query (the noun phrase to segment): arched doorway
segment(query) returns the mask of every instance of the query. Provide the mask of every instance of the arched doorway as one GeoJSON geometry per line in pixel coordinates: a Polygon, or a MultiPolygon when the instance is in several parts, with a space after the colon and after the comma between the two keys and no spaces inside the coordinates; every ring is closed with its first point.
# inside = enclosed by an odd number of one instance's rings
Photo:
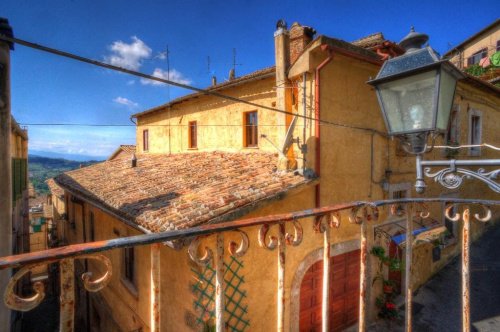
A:
{"type": "MultiPolygon", "coordinates": [[[[330,257],[330,287],[329,291],[330,305],[329,311],[330,327],[330,331],[341,331],[353,325],[358,321],[359,301],[360,254],[360,249],[348,252],[330,257]]],[[[321,324],[322,320],[321,311],[322,303],[321,299],[322,295],[323,261],[319,260],[310,266],[304,275],[301,284],[300,289],[299,330],[302,332],[311,332],[321,331],[321,324]]]]}

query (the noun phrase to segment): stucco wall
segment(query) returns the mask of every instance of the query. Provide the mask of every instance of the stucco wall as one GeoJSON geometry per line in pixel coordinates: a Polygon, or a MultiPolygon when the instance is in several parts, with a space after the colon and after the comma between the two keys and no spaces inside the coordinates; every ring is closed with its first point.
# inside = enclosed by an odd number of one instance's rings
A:
{"type": "MultiPolygon", "coordinates": [[[[277,137],[277,130],[285,131],[285,128],[276,128],[280,118],[285,115],[248,105],[210,96],[202,96],[175,105],[169,110],[161,110],[138,118],[137,135],[137,151],[143,154],[143,130],[149,130],[149,153],[173,153],[191,151],[210,151],[214,150],[231,151],[243,151],[256,148],[245,148],[243,141],[243,112],[258,111],[259,137],[259,150],[276,152],[276,148],[267,141],[259,136],[263,134],[276,145],[280,147],[277,137]],[[189,121],[197,121],[197,150],[189,149],[188,142],[188,125],[189,121]]],[[[269,107],[273,107],[276,97],[274,78],[268,78],[224,90],[219,92],[225,94],[269,107]]]]}
{"type": "Polygon", "coordinates": [[[497,41],[500,40],[500,25],[497,26],[476,37],[472,40],[460,48],[460,50],[454,53],[450,60],[451,62],[459,67],[467,67],[467,60],[470,56],[479,51],[487,47],[488,53],[487,51],[489,57],[496,52],[497,41]]]}

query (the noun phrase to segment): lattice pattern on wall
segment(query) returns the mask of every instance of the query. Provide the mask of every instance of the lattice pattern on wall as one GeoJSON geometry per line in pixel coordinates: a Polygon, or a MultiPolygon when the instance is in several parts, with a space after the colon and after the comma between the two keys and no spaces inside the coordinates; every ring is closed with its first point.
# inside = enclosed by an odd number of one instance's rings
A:
{"type": "MultiPolygon", "coordinates": [[[[242,262],[231,256],[228,261],[224,262],[225,268],[225,273],[224,277],[226,285],[225,290],[225,296],[226,324],[229,331],[236,332],[244,332],[249,325],[247,306],[243,301],[247,296],[246,292],[243,288],[245,281],[240,271],[243,266],[242,262]]],[[[213,323],[215,319],[215,271],[210,264],[200,270],[192,269],[198,281],[192,288],[193,293],[195,296],[194,306],[198,315],[197,322],[198,326],[203,327],[209,321],[213,323]]]]}

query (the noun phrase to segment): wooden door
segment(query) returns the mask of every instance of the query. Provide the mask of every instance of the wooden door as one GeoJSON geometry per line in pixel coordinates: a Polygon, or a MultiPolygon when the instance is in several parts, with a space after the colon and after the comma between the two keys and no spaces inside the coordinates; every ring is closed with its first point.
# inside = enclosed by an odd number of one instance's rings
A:
{"type": "MultiPolygon", "coordinates": [[[[330,288],[329,292],[330,302],[329,316],[330,320],[330,331],[341,331],[356,323],[358,319],[359,301],[360,250],[356,250],[345,254],[335,256],[330,259],[330,288]]],[[[300,297],[300,304],[299,327],[301,332],[314,332],[321,331],[321,304],[323,265],[323,261],[318,261],[310,267],[304,276],[301,286],[300,297]]]]}

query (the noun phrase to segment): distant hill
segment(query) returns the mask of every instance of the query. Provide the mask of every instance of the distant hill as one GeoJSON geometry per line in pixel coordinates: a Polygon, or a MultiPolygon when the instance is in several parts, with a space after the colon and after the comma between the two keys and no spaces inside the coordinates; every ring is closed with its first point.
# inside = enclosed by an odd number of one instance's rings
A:
{"type": "Polygon", "coordinates": [[[106,157],[92,156],[76,154],[60,153],[44,151],[41,151],[29,149],[29,155],[32,155],[42,157],[57,159],[65,159],[69,161],[76,161],[80,162],[85,161],[101,161],[106,159],[106,157]]]}
{"type": "Polygon", "coordinates": [[[28,163],[29,179],[33,184],[35,191],[39,194],[49,193],[49,189],[45,182],[48,179],[56,176],[64,172],[79,168],[81,166],[85,167],[99,162],[101,161],[78,161],[59,158],[48,158],[30,154],[28,157],[28,163]]]}

